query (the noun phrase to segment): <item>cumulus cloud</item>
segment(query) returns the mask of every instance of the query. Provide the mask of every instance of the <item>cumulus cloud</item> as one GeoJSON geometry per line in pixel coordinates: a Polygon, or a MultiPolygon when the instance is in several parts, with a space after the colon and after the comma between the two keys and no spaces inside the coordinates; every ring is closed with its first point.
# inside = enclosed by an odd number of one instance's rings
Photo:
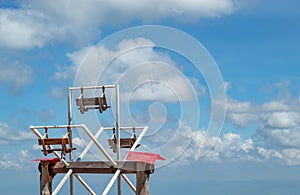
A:
{"type": "Polygon", "coordinates": [[[297,109],[300,105],[296,101],[292,101],[288,102],[283,100],[274,100],[260,104],[254,104],[249,101],[238,101],[227,97],[226,103],[227,109],[227,117],[228,121],[237,126],[244,128],[253,122],[264,121],[270,126],[284,127],[285,126],[295,126],[298,122],[298,113],[297,109]]]}
{"type": "Polygon", "coordinates": [[[71,24],[58,18],[55,19],[53,14],[52,16],[42,12],[38,9],[33,6],[22,6],[18,9],[0,9],[0,30],[1,35],[0,40],[0,48],[15,49],[31,49],[36,47],[41,48],[48,44],[53,43],[59,41],[67,41],[71,42],[76,43],[84,42],[92,40],[94,34],[98,35],[99,34],[95,28],[93,32],[88,31],[90,29],[82,29],[79,33],[79,29],[78,25],[71,24]],[[82,36],[80,37],[80,33],[82,36]]]}
{"type": "Polygon", "coordinates": [[[28,158],[31,156],[28,150],[24,150],[24,149],[20,151],[19,154],[19,160],[22,161],[28,161],[28,158]]]}
{"type": "Polygon", "coordinates": [[[0,145],[8,144],[11,142],[26,140],[33,139],[35,138],[34,134],[30,132],[18,131],[9,126],[5,123],[0,121],[0,145]]]}
{"type": "Polygon", "coordinates": [[[48,36],[50,36],[49,31],[46,31],[46,24],[43,20],[44,16],[40,13],[34,10],[30,9],[0,9],[0,26],[1,24],[0,33],[1,34],[0,41],[0,46],[5,48],[16,49],[24,49],[22,48],[28,49],[34,47],[43,47],[45,40],[49,39],[48,36]]]}
{"type": "Polygon", "coordinates": [[[124,39],[117,44],[114,49],[109,49],[102,45],[98,45],[94,47],[86,47],[80,50],[67,54],[73,64],[66,69],[61,69],[53,76],[57,79],[67,79],[76,77],[76,83],[73,85],[82,86],[96,85],[99,83],[107,83],[112,84],[119,83],[123,100],[130,98],[133,100],[158,100],[168,102],[192,100],[197,94],[202,96],[206,94],[206,89],[199,82],[196,78],[187,78],[179,69],[177,64],[166,54],[155,50],[155,45],[151,40],[141,37],[133,39],[124,39]]]}
{"type": "Polygon", "coordinates": [[[283,150],[281,156],[282,154],[282,160],[283,158],[285,162],[290,165],[300,165],[300,151],[299,149],[295,149],[291,148],[289,149],[285,149],[283,150]]]}
{"type": "Polygon", "coordinates": [[[57,3],[56,1],[43,1],[31,0],[32,5],[38,7],[46,12],[58,14],[60,17],[78,22],[80,24],[87,24],[85,23],[95,24],[99,23],[104,24],[108,24],[112,22],[123,21],[121,22],[127,21],[133,18],[137,18],[146,21],[150,21],[170,17],[180,17],[192,19],[192,18],[215,17],[221,16],[225,14],[229,14],[236,10],[241,5],[242,1],[228,0],[214,0],[210,1],[200,0],[190,0],[186,1],[180,0],[175,1],[167,0],[162,2],[157,0],[151,1],[141,0],[143,1],[131,0],[125,2],[118,0],[106,1],[100,0],[76,1],[72,1],[72,5],[68,2],[57,3]],[[82,8],[80,9],[69,11],[70,6],[78,7],[82,8]]]}
{"type": "Polygon", "coordinates": [[[22,167],[20,163],[19,163],[17,159],[13,159],[12,155],[8,153],[6,154],[4,154],[0,160],[0,169],[21,169],[22,167]]]}
{"type": "Polygon", "coordinates": [[[249,155],[250,151],[254,149],[254,143],[252,139],[243,140],[239,134],[229,133],[224,134],[223,137],[210,136],[205,130],[200,130],[192,133],[190,136],[192,139],[192,146],[190,147],[186,157],[191,157],[195,159],[195,160],[204,159],[209,161],[213,161],[218,162],[222,160],[236,161],[251,158],[247,155],[249,155]]]}
{"type": "Polygon", "coordinates": [[[179,157],[179,163],[187,164],[193,160],[199,161],[198,160],[218,163],[225,162],[240,162],[244,161],[265,162],[269,161],[278,162],[282,164],[289,165],[300,165],[300,149],[294,148],[282,149],[269,148],[265,146],[261,145],[250,138],[246,139],[241,138],[240,134],[231,133],[227,133],[222,136],[218,137],[214,136],[210,136],[205,130],[201,130],[195,131],[191,133],[190,130],[187,130],[188,134],[183,134],[186,139],[192,139],[192,143],[188,149],[179,157]]]}
{"type": "Polygon", "coordinates": [[[169,0],[163,1],[148,1],[144,0],[140,1],[134,0],[126,1],[114,0],[110,1],[98,0],[89,0],[63,1],[65,2],[47,0],[43,1],[33,0],[28,0],[17,8],[0,9],[0,25],[6,28],[0,28],[0,47],[14,49],[30,49],[36,47],[43,47],[47,44],[57,41],[67,41],[83,45],[95,39],[100,33],[100,28],[104,25],[124,24],[137,19],[144,22],[165,19],[169,18],[187,22],[201,18],[210,17],[217,17],[231,13],[238,9],[243,1],[229,0],[213,0],[209,1],[203,0],[181,0],[175,1],[169,0]]]}
{"type": "Polygon", "coordinates": [[[242,113],[229,113],[226,115],[226,119],[236,126],[240,128],[245,128],[250,124],[256,121],[257,121],[257,116],[256,114],[242,113]]]}
{"type": "Polygon", "coordinates": [[[273,128],[280,128],[278,129],[285,128],[292,128],[298,126],[298,125],[300,122],[300,120],[299,113],[295,112],[283,111],[279,112],[276,112],[262,115],[262,120],[264,121],[264,125],[273,128]]]}
{"type": "Polygon", "coordinates": [[[0,169],[18,169],[22,168],[20,164],[12,160],[0,160],[0,169]]]}
{"type": "Polygon", "coordinates": [[[33,79],[34,75],[33,70],[30,66],[23,64],[18,63],[20,62],[14,62],[16,63],[2,64],[0,66],[0,70],[1,68],[0,75],[0,85],[6,85],[10,87],[12,93],[14,94],[18,94],[22,88],[23,87],[31,83],[33,79]]]}
{"type": "MultiPolygon", "coordinates": [[[[280,152],[281,156],[290,150],[298,150],[300,147],[300,103],[297,96],[294,95],[289,88],[289,82],[284,80],[281,81],[269,86],[267,91],[271,93],[274,98],[272,100],[259,104],[255,104],[250,101],[239,101],[228,97],[226,101],[227,109],[226,122],[227,122],[239,128],[244,129],[251,126],[251,127],[256,126],[257,130],[254,136],[257,143],[261,143],[263,147],[259,151],[260,154],[266,157],[279,156],[276,152],[280,152]]],[[[263,90],[267,90],[265,86],[263,90]]]]}
{"type": "MultiPolygon", "coordinates": [[[[289,82],[283,81],[274,84],[274,88],[272,93],[275,98],[269,101],[259,104],[248,101],[239,101],[227,96],[226,103],[227,109],[226,122],[246,131],[248,127],[257,128],[253,137],[247,138],[241,138],[241,134],[226,133],[218,137],[211,136],[204,130],[200,130],[192,133],[187,137],[192,138],[193,142],[192,146],[183,156],[183,158],[197,159],[212,161],[216,162],[249,160],[262,162],[267,161],[277,161],[289,165],[300,165],[299,157],[300,147],[300,104],[297,97],[288,89],[289,82]],[[278,94],[274,93],[276,90],[278,94]]],[[[224,84],[229,91],[231,87],[231,83],[224,84]]],[[[219,105],[219,101],[214,101],[215,106],[219,105]]]]}
{"type": "Polygon", "coordinates": [[[27,150],[22,149],[19,153],[14,154],[8,153],[4,154],[0,159],[0,170],[3,169],[13,169],[11,170],[19,169],[23,169],[30,166],[27,166],[31,163],[30,161],[35,157],[27,150]]]}
{"type": "Polygon", "coordinates": [[[257,132],[257,136],[261,138],[267,146],[274,148],[300,148],[300,128],[298,127],[280,128],[264,126],[266,124],[262,123],[262,125],[258,128],[257,132]]]}
{"type": "MultiPolygon", "coordinates": [[[[247,101],[240,101],[228,96],[228,94],[232,88],[232,84],[229,82],[225,82],[224,86],[227,92],[226,105],[226,121],[232,124],[237,127],[241,128],[245,128],[252,124],[257,124],[267,123],[263,126],[270,126],[283,128],[286,127],[291,127],[296,125],[300,122],[298,118],[299,112],[300,104],[297,96],[293,96],[293,95],[289,88],[289,81],[283,80],[277,82],[272,85],[264,86],[262,90],[263,92],[267,92],[272,94],[272,100],[261,103],[262,104],[255,103],[249,100],[247,101]]],[[[212,103],[216,106],[221,106],[221,103],[216,100],[212,103]]]]}

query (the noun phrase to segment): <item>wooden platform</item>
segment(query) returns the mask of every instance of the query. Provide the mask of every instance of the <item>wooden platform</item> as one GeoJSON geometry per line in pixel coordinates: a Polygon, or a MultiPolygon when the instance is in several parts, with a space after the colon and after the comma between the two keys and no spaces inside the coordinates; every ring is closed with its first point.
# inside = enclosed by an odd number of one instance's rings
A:
{"type": "Polygon", "coordinates": [[[117,169],[121,169],[121,173],[128,174],[135,174],[139,172],[146,172],[150,174],[154,173],[154,165],[152,164],[141,162],[131,161],[127,161],[117,162],[117,166],[115,168],[110,162],[102,161],[92,161],[88,162],[84,161],[86,162],[69,162],[69,166],[67,166],[63,163],[62,162],[56,163],[56,164],[53,169],[53,173],[67,173],[69,169],[73,169],[73,173],[82,173],[103,174],[113,174],[115,173],[117,169]]]}
{"type": "Polygon", "coordinates": [[[70,173],[70,169],[72,174],[74,173],[93,174],[115,174],[118,169],[121,170],[120,174],[136,174],[136,185],[134,190],[136,195],[150,195],[149,188],[149,182],[150,174],[154,173],[154,165],[149,163],[133,161],[127,161],[117,162],[117,165],[115,167],[109,162],[98,161],[98,162],[93,161],[91,162],[68,162],[68,166],[61,162],[57,162],[55,165],[50,161],[40,161],[39,166],[39,170],[41,174],[40,177],[40,195],[52,194],[52,181],[54,177],[57,173],[70,173]]]}

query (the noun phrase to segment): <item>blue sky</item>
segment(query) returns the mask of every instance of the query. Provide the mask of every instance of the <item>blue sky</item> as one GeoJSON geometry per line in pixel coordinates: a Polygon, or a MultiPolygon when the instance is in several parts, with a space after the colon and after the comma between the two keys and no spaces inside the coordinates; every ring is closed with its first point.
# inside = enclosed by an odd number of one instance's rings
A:
{"type": "MultiPolygon", "coordinates": [[[[32,159],[43,157],[37,144],[35,136],[29,129],[29,125],[66,124],[67,116],[66,89],[70,86],[96,82],[100,84],[114,84],[117,79],[121,88],[121,115],[124,125],[150,125],[149,134],[140,150],[159,152],[168,159],[165,163],[159,162],[157,171],[150,178],[150,189],[153,194],[265,194],[296,194],[300,189],[299,185],[300,179],[300,81],[299,76],[300,52],[300,3],[295,0],[254,0],[170,1],[114,1],[91,0],[85,1],[50,1],[27,0],[22,2],[0,0],[0,88],[1,92],[0,131],[0,188],[3,193],[17,194],[24,191],[28,194],[38,194],[39,180],[37,164],[31,162],[32,159]],[[226,92],[226,98],[221,100],[211,96],[213,88],[218,86],[211,87],[207,77],[198,70],[195,62],[181,53],[177,53],[171,48],[158,47],[164,40],[175,43],[181,39],[172,39],[166,36],[155,39],[143,31],[137,36],[117,32],[141,25],[159,25],[170,27],[175,31],[185,33],[204,46],[216,63],[223,79],[222,87],[226,92]],[[211,106],[222,111],[224,101],[227,108],[223,127],[215,134],[207,131],[211,115],[218,116],[216,112],[211,113],[211,106]],[[103,66],[114,56],[118,56],[107,66],[103,66]],[[187,140],[192,142],[186,149],[187,140]],[[100,70],[104,70],[104,74],[100,76],[100,70]]],[[[107,183],[108,177],[85,177],[99,193],[101,189],[100,185],[107,183]]],[[[87,124],[93,127],[100,124],[110,126],[113,122],[110,111],[101,116],[97,115],[97,124],[87,124]]],[[[207,53],[192,46],[181,50],[203,55],[207,53]]],[[[75,133],[74,142],[80,151],[82,144],[79,133],[75,133]]],[[[79,184],[76,189],[79,194],[86,193],[79,184]]],[[[82,115],[74,113],[80,123],[87,118],[78,119],[82,115]]],[[[69,189],[65,185],[62,195],[69,189]]],[[[107,94],[110,100],[111,91],[107,90],[107,94]]],[[[223,122],[221,115],[217,123],[223,122]]],[[[58,175],[54,185],[60,180],[58,175]]]]}

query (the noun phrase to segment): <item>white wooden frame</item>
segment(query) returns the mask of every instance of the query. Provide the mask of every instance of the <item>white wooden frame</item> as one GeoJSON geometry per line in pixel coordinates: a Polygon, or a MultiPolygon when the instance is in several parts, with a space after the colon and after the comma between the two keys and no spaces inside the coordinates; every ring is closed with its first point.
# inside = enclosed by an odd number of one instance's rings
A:
{"type": "MultiPolygon", "coordinates": [[[[100,151],[114,166],[118,166],[116,162],[103,147],[98,141],[98,138],[104,130],[112,130],[113,127],[104,128],[102,127],[97,131],[95,135],[93,135],[86,125],[82,124],[80,125],[65,125],[43,126],[30,126],[30,129],[36,134],[38,138],[43,139],[44,137],[39,131],[39,129],[43,129],[47,128],[48,130],[52,129],[63,128],[67,129],[68,128],[80,128],[88,135],[91,140],[86,146],[80,155],[79,155],[77,160],[82,160],[92,145],[95,144],[100,151]]],[[[96,194],[80,176],[76,173],[72,173],[72,168],[66,174],[58,185],[53,192],[52,195],[56,195],[68,179],[73,174],[78,180],[92,195],[96,195],[96,194]]],[[[131,189],[136,193],[136,188],[125,174],[120,174],[121,169],[118,169],[113,176],[110,181],[107,185],[102,195],[107,195],[115,181],[117,180],[118,176],[122,176],[131,189]]],[[[136,141],[129,151],[134,151],[137,146],[147,131],[149,126],[145,126],[143,127],[134,127],[137,130],[142,130],[138,136],[136,141]]],[[[69,166],[69,163],[59,155],[59,153],[55,151],[54,154],[67,166],[69,166]]],[[[125,130],[132,129],[133,127],[123,127],[119,129],[125,130]]],[[[127,159],[125,157],[123,160],[127,159]]]]}
{"type": "MultiPolygon", "coordinates": [[[[147,131],[149,126],[139,127],[124,127],[120,128],[120,120],[119,89],[119,85],[107,85],[103,86],[76,87],[68,87],[68,125],[39,126],[30,126],[30,129],[35,133],[38,138],[43,139],[44,137],[39,131],[39,129],[45,129],[70,128],[72,132],[72,128],[79,128],[83,130],[89,137],[91,139],[77,159],[80,162],[84,157],[93,144],[95,144],[102,154],[111,162],[113,166],[117,166],[116,162],[103,147],[98,141],[98,138],[104,130],[111,130],[116,129],[117,161],[121,161],[120,138],[120,130],[129,130],[134,128],[137,130],[142,130],[132,147],[128,151],[134,151],[147,131]],[[89,89],[101,89],[102,87],[115,89],[115,96],[116,105],[115,115],[116,122],[115,127],[101,127],[94,136],[85,124],[78,125],[72,125],[72,91],[76,90],[89,89]]],[[[69,169],[69,170],[52,193],[54,195],[56,195],[65,183],[69,177],[70,179],[70,195],[73,195],[73,174],[79,182],[93,195],[97,194],[88,186],[88,185],[77,173],[73,173],[73,169],[69,169]]],[[[121,195],[121,176],[132,190],[136,193],[136,188],[125,174],[121,174],[121,170],[117,168],[117,170],[107,185],[102,195],[107,195],[116,180],[118,180],[118,195],[121,195]]],[[[58,152],[54,151],[54,155],[58,157],[66,166],[70,166],[68,162],[60,156],[58,152]]],[[[72,153],[71,151],[69,157],[70,162],[74,161],[73,160],[72,153]]],[[[72,134],[70,136],[72,142],[72,134]]],[[[127,159],[125,157],[123,160],[127,159]]]]}

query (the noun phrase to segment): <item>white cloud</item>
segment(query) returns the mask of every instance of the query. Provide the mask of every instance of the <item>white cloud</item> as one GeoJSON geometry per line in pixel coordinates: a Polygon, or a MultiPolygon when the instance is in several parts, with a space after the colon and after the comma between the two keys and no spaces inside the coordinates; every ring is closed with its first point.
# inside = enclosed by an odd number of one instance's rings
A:
{"type": "Polygon", "coordinates": [[[264,103],[261,105],[261,109],[265,112],[273,112],[284,111],[288,111],[292,109],[293,108],[282,101],[271,101],[269,102],[264,103]]]}
{"type": "Polygon", "coordinates": [[[262,139],[267,146],[275,148],[300,148],[300,127],[299,129],[300,121],[300,111],[294,111],[300,106],[291,102],[286,104],[279,103],[280,106],[271,106],[274,108],[274,112],[270,112],[270,109],[266,109],[266,112],[259,113],[258,116],[259,117],[257,135],[262,138],[262,139]]]}
{"type": "Polygon", "coordinates": [[[228,98],[226,102],[226,107],[228,112],[231,113],[249,113],[257,111],[257,108],[249,101],[240,102],[236,100],[228,98]]]}
{"type": "MultiPolygon", "coordinates": [[[[240,102],[231,98],[227,97],[225,102],[226,106],[226,121],[229,122],[235,126],[239,128],[245,128],[250,124],[257,121],[257,113],[259,110],[259,106],[255,105],[249,101],[240,102]]],[[[214,106],[218,108],[218,107],[222,108],[224,102],[216,100],[212,102],[214,106]]],[[[228,90],[230,87],[228,89],[228,84],[224,84],[228,90]]]]}
{"type": "Polygon", "coordinates": [[[178,69],[176,63],[166,54],[153,50],[155,45],[151,40],[140,37],[135,39],[124,39],[117,44],[114,50],[110,50],[102,45],[98,45],[94,47],[86,47],[81,50],[67,54],[72,62],[72,66],[56,73],[55,78],[60,79],[73,78],[77,70],[76,80],[78,81],[73,85],[81,86],[98,85],[98,83],[105,83],[112,84],[119,83],[122,95],[122,100],[128,100],[129,97],[132,100],[155,100],[168,102],[192,100],[196,95],[205,95],[205,88],[194,78],[189,79],[178,69]]]}
{"type": "MultiPolygon", "coordinates": [[[[192,138],[192,143],[190,147],[179,157],[178,163],[183,164],[189,164],[191,159],[196,160],[206,161],[219,163],[226,162],[239,162],[244,161],[267,162],[275,162],[287,165],[300,165],[300,149],[294,148],[282,149],[268,148],[264,146],[259,145],[251,139],[247,139],[243,140],[239,134],[229,133],[225,134],[221,137],[208,136],[205,130],[199,130],[192,133],[187,134],[183,134],[186,140],[192,138]]],[[[187,130],[188,132],[191,130],[187,130]]]]}
{"type": "Polygon", "coordinates": [[[257,151],[259,155],[264,159],[262,160],[268,160],[272,159],[279,160],[283,163],[287,165],[293,166],[294,165],[300,165],[300,150],[292,148],[280,150],[268,149],[261,147],[257,147],[257,151]]]}
{"type": "MultiPolygon", "coordinates": [[[[259,104],[255,104],[250,101],[239,101],[231,98],[227,98],[226,103],[227,113],[226,117],[227,121],[238,127],[242,128],[246,128],[249,124],[257,124],[260,126],[266,126],[272,128],[290,128],[296,126],[300,123],[299,114],[300,116],[300,105],[297,97],[293,97],[292,94],[288,88],[289,82],[284,80],[277,83],[275,83],[273,89],[270,85],[268,88],[278,92],[277,98],[270,101],[259,104]]],[[[216,103],[217,107],[219,105],[216,103]]]]}
{"type": "Polygon", "coordinates": [[[0,67],[1,71],[0,72],[0,84],[9,86],[13,94],[18,94],[22,88],[32,82],[34,75],[32,68],[24,64],[20,64],[19,62],[14,62],[16,63],[5,64],[1,64],[0,67]]]}
{"type": "MultiPolygon", "coordinates": [[[[95,38],[95,35],[100,35],[96,28],[93,30],[88,29],[88,26],[83,26],[83,28],[79,28],[78,24],[74,23],[70,23],[62,18],[55,18],[55,13],[52,15],[47,15],[48,13],[43,12],[38,8],[31,5],[27,6],[22,6],[18,9],[0,9],[0,29],[0,48],[15,49],[31,49],[36,47],[41,48],[48,44],[50,44],[59,41],[67,41],[71,43],[80,44],[85,44],[91,40],[95,38]]],[[[68,11],[72,12],[70,8],[70,6],[68,11]]],[[[59,5],[61,3],[55,3],[59,5]]]]}
{"type": "Polygon", "coordinates": [[[253,149],[253,145],[254,143],[252,139],[246,139],[245,142],[241,143],[241,148],[245,151],[247,151],[253,149]]]}
{"type": "Polygon", "coordinates": [[[18,159],[13,159],[13,156],[9,153],[5,154],[4,154],[0,160],[0,169],[21,169],[22,167],[20,163],[18,161],[17,163],[18,159]]]}
{"type": "Polygon", "coordinates": [[[298,126],[299,123],[300,125],[300,117],[299,115],[300,113],[292,112],[273,112],[275,113],[263,114],[262,117],[263,122],[264,120],[264,125],[265,125],[271,128],[292,128],[298,126]]]}
{"type": "Polygon", "coordinates": [[[185,126],[186,132],[182,134],[183,139],[192,139],[192,143],[179,159],[179,163],[187,164],[191,159],[196,160],[215,162],[219,163],[224,162],[252,161],[259,162],[274,162],[289,165],[300,165],[300,112],[287,112],[288,108],[291,110],[295,110],[294,100],[290,102],[290,104],[281,102],[275,103],[275,102],[252,106],[250,102],[240,103],[234,100],[229,100],[230,103],[234,102],[238,105],[230,105],[230,111],[237,115],[255,115],[258,119],[254,122],[259,125],[255,138],[242,138],[240,134],[236,133],[226,133],[220,137],[212,136],[205,130],[192,131],[188,126],[185,126]],[[261,111],[262,113],[256,113],[256,111],[261,111]]]}
{"type": "Polygon", "coordinates": [[[205,130],[200,130],[192,133],[187,137],[192,139],[192,143],[190,148],[186,151],[184,153],[181,159],[187,159],[191,158],[195,160],[200,160],[216,162],[222,162],[227,161],[232,162],[244,160],[258,160],[257,151],[256,153],[253,140],[251,139],[242,140],[239,134],[229,133],[225,134],[221,137],[210,136],[205,130]]]}
{"type": "Polygon", "coordinates": [[[256,148],[259,155],[264,159],[268,160],[272,158],[276,158],[283,159],[284,161],[282,154],[279,152],[273,149],[268,149],[261,147],[257,146],[259,147],[256,148]]]}
{"type": "Polygon", "coordinates": [[[80,138],[78,137],[73,138],[73,141],[72,141],[75,146],[82,148],[86,146],[85,142],[80,138]]]}
{"type": "Polygon", "coordinates": [[[5,123],[0,121],[0,144],[9,144],[12,142],[18,141],[27,140],[35,138],[34,134],[31,132],[18,131],[10,127],[5,123]]]}
{"type": "Polygon", "coordinates": [[[49,35],[49,31],[46,31],[46,24],[42,21],[44,17],[43,14],[31,9],[0,9],[0,22],[1,26],[0,31],[1,36],[0,39],[0,46],[7,48],[20,49],[26,49],[34,47],[43,47],[45,40],[47,40],[49,35]]]}
{"type": "Polygon", "coordinates": [[[263,147],[259,150],[261,155],[270,158],[276,156],[279,158],[276,152],[280,153],[283,157],[283,150],[296,149],[297,151],[300,147],[300,104],[297,97],[289,90],[289,82],[284,80],[276,83],[272,86],[269,86],[269,90],[272,89],[271,93],[277,98],[270,101],[259,104],[255,104],[249,101],[239,101],[229,98],[227,100],[227,110],[226,121],[240,128],[245,128],[256,124],[257,128],[255,135],[257,143],[261,143],[263,147]]]}
{"type": "Polygon", "coordinates": [[[200,96],[205,96],[207,94],[205,86],[202,85],[197,78],[194,78],[193,77],[189,78],[189,79],[191,83],[195,89],[199,97],[200,96]]]}
{"type": "Polygon", "coordinates": [[[28,150],[21,150],[19,154],[19,157],[20,161],[27,161],[30,156],[30,154],[28,150]]]}
{"type": "Polygon", "coordinates": [[[178,0],[174,1],[170,0],[161,1],[155,0],[151,1],[143,0],[127,0],[129,1],[115,0],[108,1],[100,0],[85,0],[87,1],[77,0],[70,3],[69,1],[57,3],[57,1],[49,1],[51,0],[44,1],[32,0],[31,2],[32,6],[37,8],[50,15],[54,15],[65,20],[73,23],[77,23],[81,25],[88,24],[93,25],[102,24],[123,23],[135,18],[145,21],[151,21],[166,18],[173,18],[196,19],[206,17],[217,17],[225,14],[229,14],[236,10],[241,5],[242,1],[228,0],[213,0],[209,1],[201,0],[178,0]],[[82,9],[70,9],[73,7],[79,7],[82,9]]]}
{"type": "Polygon", "coordinates": [[[167,0],[163,1],[131,0],[127,1],[115,0],[108,1],[102,0],[90,0],[58,1],[46,0],[42,1],[36,0],[30,0],[14,9],[0,9],[0,25],[5,28],[0,28],[0,47],[14,49],[30,49],[36,47],[43,47],[47,44],[57,41],[68,41],[77,44],[85,45],[99,36],[100,32],[100,28],[104,25],[124,24],[137,19],[144,22],[164,19],[169,18],[178,20],[184,22],[188,22],[202,18],[209,17],[219,17],[223,15],[229,14],[237,10],[243,1],[229,0],[213,0],[209,1],[203,0],[167,0]]]}
{"type": "Polygon", "coordinates": [[[224,82],[224,88],[226,92],[232,87],[230,82],[224,82]]]}
{"type": "Polygon", "coordinates": [[[266,145],[273,148],[300,148],[300,128],[298,127],[294,128],[282,129],[271,128],[265,127],[259,127],[257,133],[260,137],[261,136],[264,143],[266,145]]]}
{"type": "Polygon", "coordinates": [[[16,162],[12,160],[0,160],[0,169],[18,169],[22,168],[21,165],[16,162]]]}
{"type": "Polygon", "coordinates": [[[223,160],[235,161],[240,160],[245,157],[248,152],[253,149],[253,141],[250,139],[248,139],[243,142],[239,134],[228,133],[221,137],[210,136],[205,130],[200,130],[192,133],[188,137],[192,139],[192,144],[190,148],[183,154],[184,158],[193,158],[195,161],[200,159],[210,161],[219,162],[223,160]]]}
{"type": "Polygon", "coordinates": [[[286,149],[282,151],[282,156],[284,157],[282,157],[288,165],[300,165],[300,150],[298,149],[286,149]]]}
{"type": "Polygon", "coordinates": [[[227,116],[226,114],[226,119],[228,120],[236,126],[240,128],[245,128],[250,124],[257,121],[257,116],[256,114],[246,113],[232,113],[228,112],[227,116]]]}
{"type": "Polygon", "coordinates": [[[30,161],[34,158],[34,154],[33,156],[28,150],[21,149],[19,153],[7,153],[3,155],[0,159],[0,170],[3,169],[25,169],[32,166],[30,161]]]}

